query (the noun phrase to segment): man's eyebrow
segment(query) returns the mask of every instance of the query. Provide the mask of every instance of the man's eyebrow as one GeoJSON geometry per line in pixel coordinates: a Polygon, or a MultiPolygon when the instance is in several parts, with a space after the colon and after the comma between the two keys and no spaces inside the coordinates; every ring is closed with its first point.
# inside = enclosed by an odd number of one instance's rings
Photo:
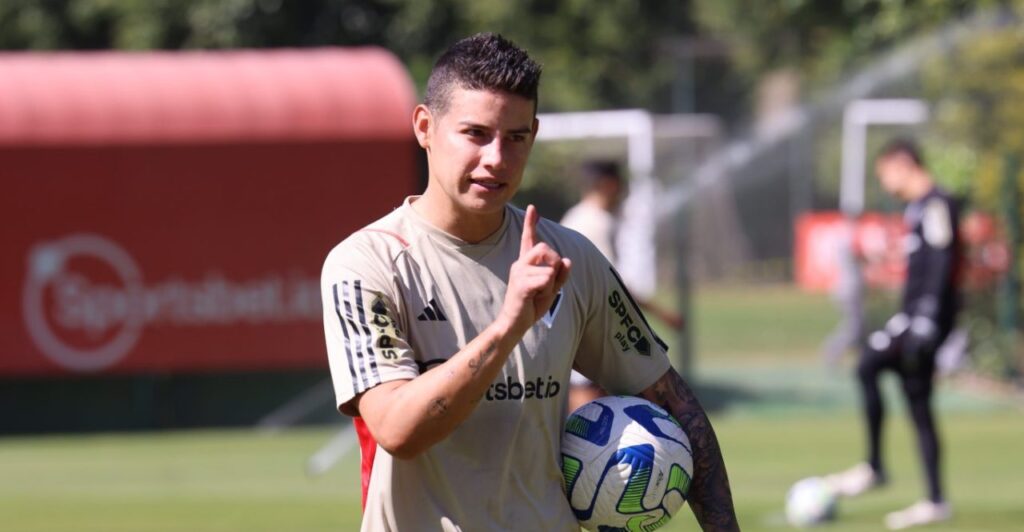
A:
{"type": "MultiPolygon", "coordinates": [[[[463,126],[476,128],[480,129],[489,130],[493,129],[492,127],[488,126],[468,120],[463,120],[458,122],[458,124],[463,126]]],[[[508,133],[515,134],[529,134],[533,132],[532,127],[528,126],[523,126],[518,128],[514,129],[508,131],[508,133]]]]}

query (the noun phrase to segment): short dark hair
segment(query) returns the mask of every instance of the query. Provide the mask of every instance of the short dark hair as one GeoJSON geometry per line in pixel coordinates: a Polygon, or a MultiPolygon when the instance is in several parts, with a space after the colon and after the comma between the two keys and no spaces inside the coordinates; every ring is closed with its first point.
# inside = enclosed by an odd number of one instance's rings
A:
{"type": "Polygon", "coordinates": [[[895,155],[903,155],[911,159],[914,164],[919,167],[924,167],[924,161],[918,144],[912,140],[907,138],[895,138],[888,141],[879,152],[876,159],[886,158],[895,155]]]}
{"type": "Polygon", "coordinates": [[[495,33],[478,33],[455,43],[436,61],[428,81],[423,103],[435,113],[444,114],[447,110],[453,87],[471,90],[485,90],[500,91],[524,97],[533,102],[536,111],[538,98],[538,89],[541,73],[541,66],[530,58],[526,52],[510,41],[495,33]]]}
{"type": "Polygon", "coordinates": [[[588,190],[594,188],[601,180],[609,180],[621,183],[623,179],[619,163],[613,160],[601,160],[596,159],[586,161],[581,165],[580,169],[583,187],[588,190]]]}

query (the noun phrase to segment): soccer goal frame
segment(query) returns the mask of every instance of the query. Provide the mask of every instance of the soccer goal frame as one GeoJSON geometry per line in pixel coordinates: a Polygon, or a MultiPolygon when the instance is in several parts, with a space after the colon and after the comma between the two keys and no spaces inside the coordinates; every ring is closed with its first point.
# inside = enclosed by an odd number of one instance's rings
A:
{"type": "MultiPolygon", "coordinates": [[[[626,145],[626,164],[629,175],[629,193],[622,205],[620,231],[616,242],[617,260],[616,266],[630,290],[648,299],[657,291],[657,272],[658,256],[657,227],[663,221],[685,225],[685,221],[678,216],[680,209],[668,207],[661,201],[665,190],[664,179],[670,177],[686,180],[689,176],[658,176],[658,171],[667,172],[658,165],[659,141],[672,141],[678,150],[688,149],[684,142],[698,139],[717,143],[723,133],[718,117],[700,114],[656,115],[642,109],[623,109],[584,112],[542,113],[538,115],[539,127],[536,142],[540,144],[593,139],[622,139],[626,145]]],[[[676,260],[675,273],[678,306],[684,316],[689,314],[689,281],[684,260],[676,260]]],[[[681,372],[688,373],[692,360],[690,335],[684,330],[676,340],[676,364],[681,372]]],[[[680,255],[685,255],[687,245],[684,237],[675,247],[680,255]]],[[[678,232],[685,233],[685,226],[678,232]]]]}

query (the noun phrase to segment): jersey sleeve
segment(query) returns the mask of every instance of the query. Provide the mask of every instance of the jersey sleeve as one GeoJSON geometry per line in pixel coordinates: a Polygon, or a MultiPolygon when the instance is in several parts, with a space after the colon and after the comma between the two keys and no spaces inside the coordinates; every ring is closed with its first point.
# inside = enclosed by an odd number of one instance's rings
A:
{"type": "Polygon", "coordinates": [[[956,228],[954,207],[951,202],[940,197],[933,197],[925,204],[922,216],[923,245],[920,252],[925,254],[925,263],[928,267],[923,273],[924,277],[922,294],[913,304],[911,310],[915,316],[935,321],[937,317],[949,309],[942,309],[943,294],[953,281],[953,274],[957,259],[957,250],[953,243],[953,239],[956,228]]]}
{"type": "Polygon", "coordinates": [[[670,368],[666,345],[654,332],[617,272],[599,252],[591,247],[592,251],[585,258],[582,278],[574,279],[577,286],[587,294],[587,310],[580,344],[575,359],[574,368],[613,394],[638,394],[652,384],[670,368]]]}
{"type": "Polygon", "coordinates": [[[388,381],[414,378],[419,374],[406,334],[407,329],[399,320],[401,304],[390,257],[358,240],[344,242],[332,251],[325,262],[321,280],[323,319],[328,359],[339,411],[349,415],[357,414],[350,403],[353,398],[375,386],[388,381]]]}

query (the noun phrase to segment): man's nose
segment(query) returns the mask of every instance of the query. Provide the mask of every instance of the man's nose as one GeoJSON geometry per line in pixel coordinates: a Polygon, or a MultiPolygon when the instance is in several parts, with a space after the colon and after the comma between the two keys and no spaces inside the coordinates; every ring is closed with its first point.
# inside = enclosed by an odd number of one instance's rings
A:
{"type": "Polygon", "coordinates": [[[489,168],[503,168],[505,161],[505,145],[499,136],[483,147],[481,160],[482,165],[489,168]]]}

